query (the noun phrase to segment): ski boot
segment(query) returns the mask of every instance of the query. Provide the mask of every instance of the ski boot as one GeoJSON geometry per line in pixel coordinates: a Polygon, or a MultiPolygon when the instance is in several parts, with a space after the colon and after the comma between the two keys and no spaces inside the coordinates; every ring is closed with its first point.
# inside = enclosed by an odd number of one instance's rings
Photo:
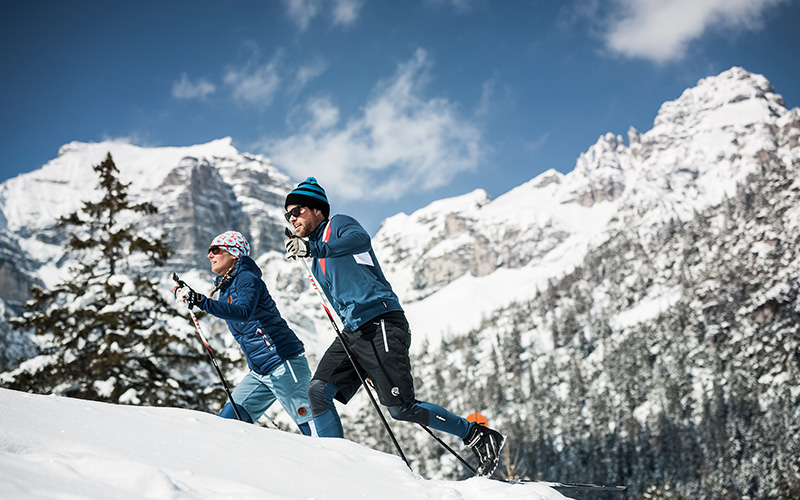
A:
{"type": "Polygon", "coordinates": [[[499,460],[499,455],[505,442],[505,436],[498,432],[485,426],[478,424],[474,424],[470,429],[467,436],[463,441],[465,445],[472,449],[478,460],[478,465],[476,475],[480,477],[489,477],[495,470],[499,460]]]}

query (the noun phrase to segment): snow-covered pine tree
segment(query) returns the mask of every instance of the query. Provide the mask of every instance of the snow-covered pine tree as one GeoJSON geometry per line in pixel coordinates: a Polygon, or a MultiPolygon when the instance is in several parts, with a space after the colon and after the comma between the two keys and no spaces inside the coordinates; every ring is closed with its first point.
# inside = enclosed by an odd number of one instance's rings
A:
{"type": "Polygon", "coordinates": [[[159,290],[157,283],[146,275],[165,263],[170,251],[164,239],[153,238],[136,229],[141,219],[156,212],[155,206],[149,203],[132,204],[128,199],[128,184],[120,182],[118,169],[109,153],[103,162],[93,168],[99,176],[98,190],[104,195],[99,202],[84,202],[82,209],[59,219],[58,226],[70,232],[65,252],[76,264],[70,268],[70,277],[50,290],[34,287],[24,313],[13,320],[15,328],[32,330],[41,350],[39,354],[3,376],[3,385],[15,389],[39,393],[51,393],[106,402],[205,409],[217,406],[224,394],[213,394],[208,388],[214,386],[214,376],[187,323],[182,321],[166,326],[179,314],[159,290]]]}

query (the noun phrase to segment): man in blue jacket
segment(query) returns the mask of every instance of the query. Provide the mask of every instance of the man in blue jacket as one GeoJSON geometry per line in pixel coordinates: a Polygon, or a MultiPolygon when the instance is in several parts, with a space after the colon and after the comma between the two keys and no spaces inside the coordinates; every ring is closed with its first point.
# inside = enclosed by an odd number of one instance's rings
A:
{"type": "MultiPolygon", "coordinates": [[[[216,237],[211,243],[208,254],[212,272],[217,274],[214,291],[210,295],[220,291],[218,301],[202,295],[185,285],[174,292],[178,300],[224,320],[245,355],[250,370],[233,391],[232,396],[242,418],[249,422],[257,421],[277,399],[304,435],[311,435],[309,405],[306,391],[312,374],[304,354],[304,346],[282,317],[265,284],[261,279],[262,272],[250,257],[250,245],[240,232],[228,231],[216,237]]],[[[235,413],[229,401],[220,413],[221,417],[235,419],[235,413]]]]}
{"type": "Polygon", "coordinates": [[[417,423],[458,436],[475,452],[479,462],[478,474],[489,476],[495,469],[505,437],[497,431],[470,422],[435,404],[419,401],[415,397],[409,354],[410,330],[399,301],[385,277],[372,248],[370,236],[355,219],[346,215],[329,216],[330,208],[325,192],[313,177],[309,177],[287,196],[285,203],[287,221],[295,228],[295,235],[288,238],[285,243],[288,258],[313,257],[312,272],[324,293],[344,324],[342,335],[353,358],[352,363],[338,337],[322,357],[307,391],[316,429],[319,436],[343,437],[342,425],[334,404],[334,398],[346,404],[362,385],[356,369],[372,380],[381,402],[395,419],[417,423]]]}

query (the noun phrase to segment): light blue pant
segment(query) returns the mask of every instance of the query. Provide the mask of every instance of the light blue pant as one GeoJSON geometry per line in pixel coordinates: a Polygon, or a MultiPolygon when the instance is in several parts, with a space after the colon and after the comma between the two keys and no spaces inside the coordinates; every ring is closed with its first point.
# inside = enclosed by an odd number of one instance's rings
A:
{"type": "MultiPolygon", "coordinates": [[[[301,354],[284,362],[267,375],[263,375],[249,371],[231,394],[238,408],[246,411],[248,415],[241,415],[244,420],[257,421],[277,399],[301,430],[309,429],[307,423],[311,421],[312,417],[307,395],[307,387],[311,379],[311,372],[306,357],[301,354]]],[[[237,418],[228,402],[223,409],[220,415],[227,418],[237,418]]]]}

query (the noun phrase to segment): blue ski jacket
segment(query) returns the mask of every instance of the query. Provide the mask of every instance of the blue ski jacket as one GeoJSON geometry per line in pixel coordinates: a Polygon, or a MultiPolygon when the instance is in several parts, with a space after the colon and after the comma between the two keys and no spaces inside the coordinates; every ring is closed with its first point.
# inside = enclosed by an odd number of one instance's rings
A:
{"type": "Polygon", "coordinates": [[[312,272],[321,288],[348,330],[355,331],[372,319],[391,311],[403,311],[399,300],[384,275],[373,251],[369,235],[355,219],[346,215],[337,214],[323,222],[309,237],[309,245],[310,255],[313,259],[312,272]]]}
{"type": "MultiPolygon", "coordinates": [[[[239,258],[233,270],[220,288],[219,300],[204,298],[198,306],[202,310],[226,321],[228,327],[244,353],[250,369],[258,374],[267,375],[283,362],[304,352],[303,344],[283,319],[265,284],[261,279],[262,272],[249,256],[239,258]]],[[[217,276],[215,286],[219,284],[222,277],[217,276]]]]}

